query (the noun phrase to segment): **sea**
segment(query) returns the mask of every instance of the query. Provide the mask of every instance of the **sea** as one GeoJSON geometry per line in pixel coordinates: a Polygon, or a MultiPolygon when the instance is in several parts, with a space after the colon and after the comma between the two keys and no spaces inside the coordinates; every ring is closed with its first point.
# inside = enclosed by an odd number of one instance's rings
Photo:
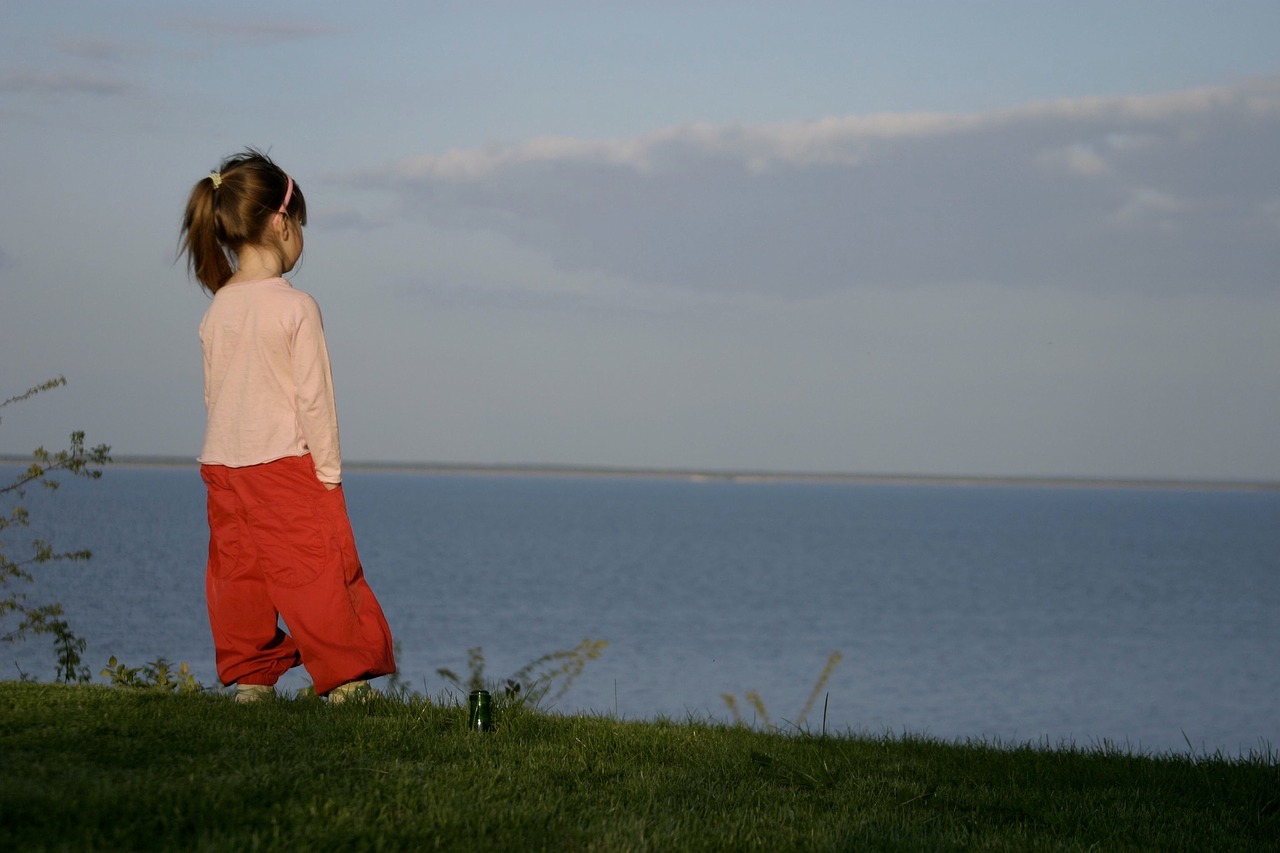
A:
{"type": "MultiPolygon", "coordinates": [[[[398,641],[400,672],[394,685],[446,703],[460,696],[441,668],[467,678],[469,660],[483,660],[485,677],[498,686],[530,662],[592,640],[607,643],[560,695],[543,699],[547,710],[627,719],[735,722],[796,732],[901,737],[1020,746],[1103,748],[1140,754],[1273,755],[1280,742],[1280,488],[1152,484],[807,481],[777,478],[358,469],[345,473],[344,487],[362,561],[398,641]]],[[[108,465],[100,481],[65,477],[59,490],[25,489],[32,526],[0,533],[11,559],[34,537],[63,550],[90,549],[92,559],[36,565],[34,582],[22,586],[30,602],[61,601],[70,627],[88,642],[85,658],[95,676],[112,655],[131,667],[154,661],[186,662],[205,685],[217,684],[203,594],[207,534],[203,487],[196,466],[108,465]]],[[[47,639],[0,646],[0,678],[54,679],[54,658],[47,639]]],[[[307,686],[306,672],[297,668],[281,684],[288,690],[307,686]]],[[[0,465],[0,482],[8,483],[21,468],[0,465]]]]}

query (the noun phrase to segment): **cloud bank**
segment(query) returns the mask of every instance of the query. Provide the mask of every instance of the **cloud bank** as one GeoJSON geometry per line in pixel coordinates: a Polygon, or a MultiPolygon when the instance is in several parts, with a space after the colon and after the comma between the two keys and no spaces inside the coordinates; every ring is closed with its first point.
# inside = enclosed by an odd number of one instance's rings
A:
{"type": "Polygon", "coordinates": [[[525,250],[543,253],[562,271],[694,291],[800,297],[858,287],[908,287],[980,282],[1013,286],[1177,294],[1195,291],[1270,292],[1280,257],[1280,188],[1274,180],[1274,152],[1280,149],[1280,79],[1156,95],[1066,99],[977,114],[894,114],[836,117],[784,125],[680,125],[630,139],[546,138],[410,157],[386,168],[343,177],[350,185],[393,192],[401,212],[441,228],[494,234],[525,250]]]}
{"type": "Polygon", "coordinates": [[[335,26],[314,21],[299,20],[238,19],[231,17],[189,17],[169,21],[166,25],[170,29],[194,33],[198,35],[236,41],[244,40],[261,43],[304,40],[337,34],[342,30],[335,26]]]}
{"type": "Polygon", "coordinates": [[[0,72],[0,93],[39,96],[64,95],[115,96],[129,93],[136,88],[132,82],[97,74],[76,72],[59,72],[47,73],[18,69],[0,72]]]}

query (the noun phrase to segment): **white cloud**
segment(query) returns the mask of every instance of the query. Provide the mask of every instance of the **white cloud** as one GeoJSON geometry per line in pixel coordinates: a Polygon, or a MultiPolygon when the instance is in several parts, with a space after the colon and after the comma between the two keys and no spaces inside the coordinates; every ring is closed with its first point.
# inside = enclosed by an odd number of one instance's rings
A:
{"type": "Polygon", "coordinates": [[[1159,138],[1152,135],[1144,135],[1133,133],[1110,133],[1105,136],[1105,145],[1108,150],[1119,152],[1126,152],[1141,151],[1159,143],[1159,138]]]}
{"type": "Polygon", "coordinates": [[[486,231],[546,256],[562,271],[700,291],[801,296],[861,286],[914,286],[976,281],[1092,290],[1193,291],[1207,283],[1240,291],[1268,289],[1280,258],[1265,205],[1274,196],[1256,176],[1269,173],[1280,142],[1280,80],[1149,96],[1069,99],[986,113],[848,116],[789,124],[747,125],[686,124],[627,139],[544,138],[408,158],[380,172],[347,177],[351,183],[392,191],[408,216],[421,217],[439,228],[486,231]]]}
{"type": "MultiPolygon", "coordinates": [[[[1158,95],[1080,98],[1034,103],[1016,108],[975,114],[913,113],[828,117],[802,123],[718,126],[705,123],[692,123],[661,129],[633,139],[587,140],[562,137],[540,137],[517,143],[407,158],[398,165],[401,175],[459,180],[491,175],[502,169],[534,162],[584,162],[628,166],[645,172],[654,166],[653,154],[669,146],[739,159],[795,166],[860,163],[859,149],[872,144],[945,137],[1044,122],[1114,122],[1127,128],[1102,134],[1104,145],[1114,150],[1139,150],[1152,144],[1159,135],[1135,130],[1132,126],[1203,119],[1218,110],[1265,119],[1280,118],[1280,84],[1279,80],[1234,87],[1211,87],[1158,95]]],[[[1073,144],[1068,149],[1090,150],[1089,145],[1073,144]]]]}
{"type": "Polygon", "coordinates": [[[1077,143],[1044,151],[1035,157],[1036,162],[1046,167],[1085,177],[1091,177],[1106,174],[1109,170],[1108,162],[1089,145],[1077,143]]]}
{"type": "Polygon", "coordinates": [[[1184,210],[1186,205],[1168,193],[1148,188],[1140,188],[1133,191],[1130,196],[1113,215],[1113,220],[1123,224],[1135,224],[1150,222],[1167,229],[1175,227],[1171,216],[1184,210]]]}

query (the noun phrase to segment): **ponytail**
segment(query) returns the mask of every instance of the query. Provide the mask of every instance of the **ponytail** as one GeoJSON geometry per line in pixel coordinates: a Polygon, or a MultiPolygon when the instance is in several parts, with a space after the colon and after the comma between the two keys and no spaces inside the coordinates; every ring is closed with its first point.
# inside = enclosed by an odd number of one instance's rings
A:
{"type": "Polygon", "coordinates": [[[182,249],[187,256],[189,271],[209,294],[216,292],[234,272],[230,259],[218,236],[215,211],[215,187],[211,177],[199,181],[193,189],[184,214],[182,226],[182,249]]]}
{"type": "Polygon", "coordinates": [[[252,148],[223,162],[220,170],[197,182],[191,192],[183,218],[180,236],[180,251],[186,254],[190,272],[208,293],[216,293],[235,272],[236,254],[242,246],[259,244],[271,219],[277,212],[294,219],[301,225],[306,225],[306,206],[302,191],[290,177],[264,154],[252,148]]]}

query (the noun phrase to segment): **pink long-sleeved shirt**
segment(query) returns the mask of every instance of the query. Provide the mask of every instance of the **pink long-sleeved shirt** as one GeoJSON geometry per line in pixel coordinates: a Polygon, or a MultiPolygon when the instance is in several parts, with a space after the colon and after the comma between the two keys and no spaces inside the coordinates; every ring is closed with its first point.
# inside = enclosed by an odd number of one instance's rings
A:
{"type": "Polygon", "coordinates": [[[310,452],[320,481],[332,484],[341,482],[341,455],[330,364],[319,307],[311,296],[292,287],[284,278],[224,284],[216,293],[199,327],[204,360],[204,385],[208,423],[200,463],[242,468],[310,452]]]}

